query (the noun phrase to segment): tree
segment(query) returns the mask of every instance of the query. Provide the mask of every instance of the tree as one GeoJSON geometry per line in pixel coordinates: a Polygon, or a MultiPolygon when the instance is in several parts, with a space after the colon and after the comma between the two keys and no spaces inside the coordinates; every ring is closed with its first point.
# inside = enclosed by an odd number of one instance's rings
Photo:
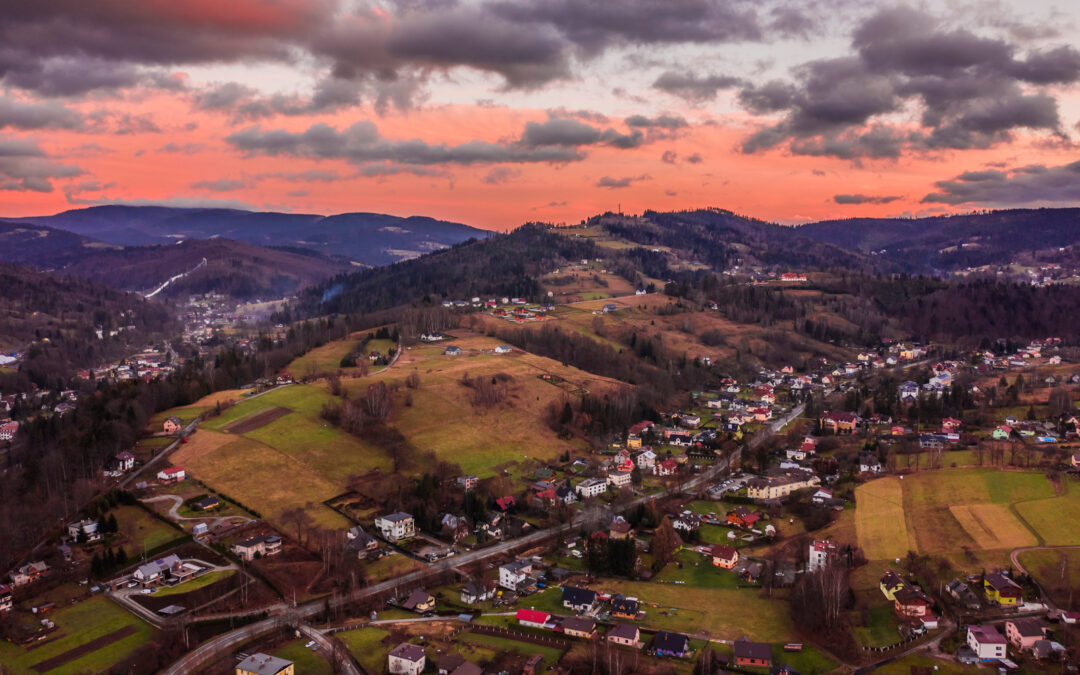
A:
{"type": "Polygon", "coordinates": [[[1073,404],[1071,396],[1068,390],[1059,386],[1051,391],[1048,398],[1049,414],[1052,417],[1057,417],[1073,410],[1073,404]]]}
{"type": "Polygon", "coordinates": [[[671,523],[669,517],[665,516],[661,521],[659,526],[656,528],[651,545],[651,551],[656,561],[662,565],[665,565],[673,560],[676,553],[683,543],[671,523]]]}

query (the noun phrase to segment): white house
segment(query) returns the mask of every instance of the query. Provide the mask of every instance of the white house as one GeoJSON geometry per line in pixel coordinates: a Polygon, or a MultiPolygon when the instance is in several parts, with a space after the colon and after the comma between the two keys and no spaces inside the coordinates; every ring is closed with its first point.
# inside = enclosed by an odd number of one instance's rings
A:
{"type": "Polygon", "coordinates": [[[499,354],[508,354],[512,352],[512,346],[504,344],[498,346],[494,349],[494,353],[499,354]]]}
{"type": "Polygon", "coordinates": [[[186,478],[186,473],[183,467],[177,466],[173,466],[159,472],[157,475],[158,480],[165,483],[178,482],[184,481],[186,478]]]}
{"type": "Polygon", "coordinates": [[[417,645],[406,643],[402,643],[393,649],[388,656],[388,662],[389,672],[393,674],[418,675],[423,672],[426,662],[426,656],[423,648],[417,645]]]}
{"type": "Polygon", "coordinates": [[[629,471],[613,471],[607,477],[607,482],[616,489],[617,489],[631,485],[632,473],[629,471]]]}
{"type": "Polygon", "coordinates": [[[178,569],[181,565],[181,560],[176,554],[170,554],[169,556],[144,564],[138,567],[133,574],[133,578],[144,586],[147,586],[161,581],[164,574],[174,569],[178,569]]]}
{"type": "Polygon", "coordinates": [[[524,584],[528,579],[532,571],[532,563],[526,560],[518,560],[513,562],[502,565],[499,569],[499,583],[500,587],[516,592],[519,588],[519,584],[524,584]]]}
{"type": "Polygon", "coordinates": [[[117,471],[128,471],[134,467],[135,457],[130,451],[122,451],[114,456],[114,464],[117,471]]]}
{"type": "Polygon", "coordinates": [[[409,514],[401,512],[397,512],[386,516],[377,517],[374,522],[375,527],[379,530],[383,537],[389,541],[396,541],[413,537],[415,534],[415,519],[409,514]]]}
{"type": "Polygon", "coordinates": [[[806,568],[809,573],[826,567],[831,559],[837,555],[837,545],[829,540],[813,540],[809,546],[807,564],[806,568]]]}
{"type": "Polygon", "coordinates": [[[578,484],[575,488],[579,495],[584,499],[596,497],[605,493],[608,485],[607,481],[597,478],[589,478],[578,484]]]}
{"type": "Polygon", "coordinates": [[[1007,658],[1007,640],[993,625],[970,625],[967,632],[967,644],[976,654],[981,661],[990,661],[1007,658]]]}

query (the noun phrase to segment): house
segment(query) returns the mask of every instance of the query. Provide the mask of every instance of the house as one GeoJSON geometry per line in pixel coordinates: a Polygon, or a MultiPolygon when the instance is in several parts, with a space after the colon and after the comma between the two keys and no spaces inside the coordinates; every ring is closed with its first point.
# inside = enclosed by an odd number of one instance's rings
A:
{"type": "Polygon", "coordinates": [[[499,569],[499,586],[512,591],[518,591],[520,587],[527,585],[530,580],[530,576],[532,572],[532,563],[527,560],[517,560],[515,561],[501,565],[499,569]]]}
{"type": "Polygon", "coordinates": [[[186,473],[183,467],[177,466],[173,466],[159,472],[156,477],[160,482],[164,483],[183,482],[186,478],[186,473]]]}
{"type": "Polygon", "coordinates": [[[894,596],[894,610],[897,616],[905,618],[921,619],[932,615],[931,609],[934,603],[932,599],[919,589],[908,587],[895,591],[894,596]]]}
{"type": "Polygon", "coordinates": [[[207,522],[200,522],[192,525],[192,535],[196,537],[203,535],[207,533],[209,529],[207,522]]]}
{"type": "Polygon", "coordinates": [[[808,551],[808,555],[806,568],[807,572],[813,572],[827,567],[830,562],[836,559],[838,552],[838,548],[836,544],[828,540],[814,540],[809,544],[808,551]]]}
{"type": "Polygon", "coordinates": [[[1020,603],[1022,596],[1022,588],[1002,572],[985,574],[984,581],[984,592],[989,600],[1001,606],[1014,607],[1020,603]]]}
{"type": "Polygon", "coordinates": [[[81,536],[87,542],[94,542],[102,539],[102,535],[98,530],[98,524],[95,520],[85,519],[68,523],[66,527],[69,537],[74,540],[79,540],[81,536]]]}
{"type": "Polygon", "coordinates": [[[653,473],[658,476],[665,476],[674,475],[678,468],[678,462],[673,458],[669,458],[655,464],[653,468],[653,473]]]}
{"type": "Polygon", "coordinates": [[[895,594],[900,590],[907,587],[906,582],[895,572],[889,570],[882,577],[879,584],[879,588],[887,600],[895,603],[895,594]]]}
{"type": "Polygon", "coordinates": [[[637,626],[629,624],[617,623],[607,632],[606,637],[607,641],[612,643],[637,649],[642,646],[640,638],[640,631],[637,626]]]}
{"type": "Polygon", "coordinates": [[[388,654],[388,669],[391,674],[412,675],[420,675],[424,670],[426,663],[426,657],[424,649],[420,646],[408,643],[401,643],[388,654]]]}
{"type": "Polygon", "coordinates": [[[563,620],[562,625],[563,633],[568,636],[589,639],[594,638],[597,634],[597,626],[594,620],[576,617],[569,617],[563,620]]]}
{"type": "Polygon", "coordinates": [[[443,516],[441,523],[441,530],[444,536],[450,539],[455,543],[469,536],[470,532],[469,522],[465,516],[458,516],[448,513],[443,516]]]}
{"type": "Polygon", "coordinates": [[[411,611],[418,613],[423,613],[434,609],[435,603],[435,599],[432,595],[421,589],[414,589],[402,604],[402,608],[411,611]]]}
{"type": "Polygon", "coordinates": [[[478,477],[470,475],[455,477],[455,483],[458,488],[465,490],[475,489],[478,485],[478,477]]]}
{"type": "Polygon", "coordinates": [[[540,672],[540,668],[543,662],[544,656],[541,654],[534,654],[528,658],[522,669],[522,675],[536,675],[540,672]]]}
{"type": "Polygon", "coordinates": [[[1024,651],[1033,650],[1034,646],[1037,641],[1046,639],[1047,629],[1038,618],[1020,618],[1007,620],[1005,624],[1005,635],[1007,639],[1017,650],[1024,651]]]}
{"type": "Polygon", "coordinates": [[[621,594],[616,594],[610,599],[611,611],[611,615],[617,618],[632,619],[636,619],[640,611],[640,605],[636,598],[630,598],[626,597],[621,594]]]}
{"type": "Polygon", "coordinates": [[[1007,658],[1007,641],[994,626],[990,625],[968,625],[966,643],[980,661],[992,661],[1007,658]]]}
{"type": "Polygon", "coordinates": [[[556,498],[564,504],[567,505],[571,504],[577,501],[577,495],[573,489],[567,483],[555,488],[555,492],[556,498]]]}
{"type": "Polygon", "coordinates": [[[978,610],[981,606],[978,596],[964,583],[958,579],[954,579],[945,585],[945,589],[963,608],[971,610],[978,610]]]}
{"type": "Polygon", "coordinates": [[[751,642],[748,637],[744,636],[733,643],[733,653],[736,665],[746,667],[760,667],[769,668],[771,665],[771,646],[766,643],[761,643],[751,642]]]}
{"type": "Polygon", "coordinates": [[[461,348],[455,345],[451,345],[446,348],[443,355],[452,356],[460,356],[463,352],[461,348]]]}
{"type": "Polygon", "coordinates": [[[497,346],[494,350],[494,353],[499,354],[508,354],[512,352],[512,348],[510,345],[505,344],[497,346]]]}
{"type": "Polygon", "coordinates": [[[819,423],[822,431],[827,431],[834,434],[850,434],[855,432],[860,420],[857,414],[845,412],[832,412],[826,411],[821,414],[819,418],[819,423]]]}
{"type": "Polygon", "coordinates": [[[249,656],[235,666],[235,675],[294,675],[294,663],[290,661],[262,653],[257,653],[249,656]]]}
{"type": "Polygon", "coordinates": [[[596,591],[569,586],[562,587],[562,604],[564,608],[577,612],[588,612],[593,610],[597,606],[598,598],[596,591]]]}
{"type": "Polygon", "coordinates": [[[220,507],[221,503],[218,497],[210,495],[194,503],[195,510],[204,511],[220,507]]]}
{"type": "Polygon", "coordinates": [[[515,617],[519,624],[530,627],[539,628],[547,628],[547,624],[550,622],[551,616],[549,613],[530,609],[519,609],[516,614],[515,617]]]}
{"type": "Polygon", "coordinates": [[[727,514],[727,522],[736,526],[749,529],[753,527],[762,518],[744,506],[739,506],[727,514]]]}
{"type": "Polygon", "coordinates": [[[494,582],[483,580],[471,580],[463,586],[461,593],[461,601],[465,604],[471,605],[490,600],[495,594],[495,586],[494,582]]]}
{"type": "Polygon", "coordinates": [[[752,479],[747,483],[747,496],[752,499],[764,501],[782,499],[798,490],[816,486],[820,484],[820,478],[810,470],[796,468],[794,469],[770,469],[765,476],[752,479]]]}
{"type": "Polygon", "coordinates": [[[113,459],[113,465],[116,471],[127,471],[133,468],[135,459],[134,455],[128,451],[123,451],[116,454],[113,459]]]}
{"type": "Polygon", "coordinates": [[[18,587],[32,583],[48,573],[48,567],[46,563],[42,561],[37,561],[20,567],[10,575],[12,586],[18,587]]]}
{"type": "Polygon", "coordinates": [[[738,561],[739,557],[738,551],[734,547],[723,545],[714,545],[711,550],[711,559],[714,566],[729,570],[734,568],[738,561]]]}
{"type": "Polygon", "coordinates": [[[179,571],[182,566],[182,562],[178,556],[173,553],[163,558],[138,566],[132,576],[134,580],[138,582],[145,587],[162,581],[175,570],[179,571]]]}
{"type": "Polygon", "coordinates": [[[171,435],[180,432],[183,426],[182,421],[177,417],[173,416],[165,419],[163,423],[163,433],[171,435]]]}
{"type": "Polygon", "coordinates": [[[621,488],[630,486],[632,477],[632,473],[629,471],[618,470],[608,474],[607,479],[608,483],[617,490],[621,488]]]}
{"type": "Polygon", "coordinates": [[[480,667],[457,654],[451,654],[439,659],[437,666],[437,671],[438,675],[482,675],[482,670],[480,667]]]}
{"type": "Polygon", "coordinates": [[[882,466],[876,453],[870,452],[860,452],[858,461],[859,463],[859,471],[862,473],[880,473],[882,469],[882,466]]]}
{"type": "Polygon", "coordinates": [[[364,531],[361,526],[354,526],[346,532],[347,545],[348,549],[357,553],[359,558],[364,558],[372,552],[378,549],[378,540],[368,533],[364,531]]]}
{"type": "Polygon", "coordinates": [[[680,658],[686,657],[691,654],[690,641],[686,635],[665,631],[658,631],[655,636],[651,650],[654,655],[662,657],[669,656],[680,658]]]}
{"type": "Polygon", "coordinates": [[[578,484],[575,489],[580,496],[584,499],[592,498],[605,493],[608,485],[607,481],[599,478],[589,478],[578,484]]]}
{"type": "Polygon", "coordinates": [[[274,535],[257,535],[246,540],[234,544],[231,548],[232,552],[243,560],[249,562],[257,558],[267,557],[278,554],[282,551],[282,540],[280,536],[274,535]]]}
{"type": "Polygon", "coordinates": [[[495,500],[495,504],[500,511],[506,512],[517,504],[514,497],[510,495],[506,495],[495,500]]]}
{"type": "Polygon", "coordinates": [[[415,521],[412,515],[402,512],[397,512],[385,516],[377,517],[374,522],[375,527],[378,529],[383,538],[389,541],[394,542],[414,537],[415,535],[415,521]]]}
{"type": "Polygon", "coordinates": [[[0,612],[7,612],[12,610],[13,606],[13,594],[10,586],[2,584],[0,584],[0,612]]]}
{"type": "Polygon", "coordinates": [[[912,381],[906,381],[898,387],[898,393],[901,403],[914,403],[918,398],[919,392],[920,390],[918,384],[912,381]]]}
{"type": "Polygon", "coordinates": [[[1011,435],[1013,431],[1011,427],[1006,425],[1002,425],[995,428],[992,433],[992,438],[995,440],[1007,440],[1011,435]]]}

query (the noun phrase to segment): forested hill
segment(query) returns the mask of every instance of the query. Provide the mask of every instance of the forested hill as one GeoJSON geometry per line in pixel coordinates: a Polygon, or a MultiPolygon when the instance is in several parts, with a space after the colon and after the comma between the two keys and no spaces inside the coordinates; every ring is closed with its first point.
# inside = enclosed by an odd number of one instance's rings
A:
{"type": "Polygon", "coordinates": [[[910,272],[949,271],[992,264],[1003,265],[1013,261],[1018,255],[1080,245],[1080,208],[1062,208],[1058,209],[1006,210],[983,213],[912,219],[890,218],[877,219],[863,218],[817,222],[795,228],[797,233],[807,238],[864,253],[874,253],[876,259],[893,263],[910,272]]]}
{"type": "Polygon", "coordinates": [[[437,304],[444,300],[469,299],[474,296],[520,296],[539,301],[541,289],[538,277],[567,261],[595,257],[598,249],[590,242],[560,236],[547,226],[528,224],[507,235],[497,235],[482,241],[471,241],[416,259],[400,262],[389,266],[342,275],[308,290],[301,299],[300,308],[305,314],[370,312],[412,303],[437,304]]]}
{"type": "Polygon", "coordinates": [[[172,243],[182,239],[228,238],[262,246],[303,248],[331,256],[340,256],[362,265],[382,265],[434,251],[469,239],[487,237],[490,232],[451,222],[416,216],[402,217],[373,213],[351,213],[328,216],[224,209],[108,205],[68,211],[50,216],[9,219],[57,228],[106,242],[127,246],[138,246],[172,243]]]}
{"type": "Polygon", "coordinates": [[[0,345],[6,351],[26,349],[19,377],[28,378],[40,386],[56,387],[67,379],[74,368],[90,366],[127,355],[132,347],[139,348],[154,340],[159,340],[178,330],[179,326],[170,312],[160,304],[86,280],[65,278],[19,266],[0,264],[0,345]],[[96,330],[101,330],[103,338],[98,337],[96,330]]]}
{"type": "Polygon", "coordinates": [[[62,266],[82,256],[99,250],[120,247],[71,232],[25,222],[0,220],[0,263],[32,266],[45,269],[50,269],[62,266]]]}
{"type": "Polygon", "coordinates": [[[302,288],[318,283],[349,269],[349,265],[337,259],[330,259],[318,253],[301,249],[286,250],[259,246],[226,239],[190,240],[175,244],[90,251],[66,264],[58,273],[102,282],[117,288],[146,293],[178,274],[189,273],[166,286],[161,294],[166,297],[179,297],[210,292],[222,293],[241,300],[260,298],[277,298],[294,294],[302,288]]]}

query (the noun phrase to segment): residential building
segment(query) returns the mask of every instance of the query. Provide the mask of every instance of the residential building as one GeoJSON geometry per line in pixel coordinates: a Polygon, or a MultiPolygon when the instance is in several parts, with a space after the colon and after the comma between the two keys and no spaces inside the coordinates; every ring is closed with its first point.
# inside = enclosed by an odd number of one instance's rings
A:
{"type": "Polygon", "coordinates": [[[632,477],[632,473],[629,471],[615,471],[608,474],[607,479],[608,483],[616,489],[630,486],[632,477]]]}
{"type": "Polygon", "coordinates": [[[594,610],[598,601],[598,597],[596,592],[592,590],[579,588],[571,586],[564,586],[562,589],[562,604],[564,608],[577,612],[588,612],[594,610]]]}
{"type": "Polygon", "coordinates": [[[606,639],[612,643],[637,649],[642,646],[639,628],[635,625],[619,623],[613,626],[606,634],[606,639]]]}
{"type": "Polygon", "coordinates": [[[1018,651],[1026,651],[1033,650],[1035,643],[1046,638],[1047,629],[1038,618],[1019,618],[1007,620],[1005,624],[1005,635],[1009,643],[1013,645],[1018,651]]]}
{"type": "Polygon", "coordinates": [[[734,547],[723,545],[714,545],[711,550],[711,554],[712,564],[723,569],[733,569],[739,560],[739,553],[734,547]]]}
{"type": "Polygon", "coordinates": [[[181,559],[176,554],[171,554],[163,558],[138,566],[133,574],[134,580],[140,583],[144,587],[152,585],[160,582],[167,578],[173,570],[179,570],[182,565],[181,559]]]}
{"type": "Polygon", "coordinates": [[[748,637],[744,636],[733,643],[733,653],[736,665],[746,667],[760,667],[769,668],[771,665],[771,646],[766,643],[758,643],[750,641],[748,637]]]}
{"type": "Polygon", "coordinates": [[[590,619],[575,617],[567,617],[562,623],[563,633],[569,636],[590,639],[596,636],[597,632],[596,622],[590,619]]]}
{"type": "Polygon", "coordinates": [[[466,604],[471,605],[489,600],[495,596],[495,584],[486,580],[469,580],[463,587],[461,593],[461,601],[466,604]]]}
{"type": "Polygon", "coordinates": [[[905,581],[895,572],[889,570],[883,576],[879,584],[879,588],[887,600],[894,602],[896,592],[908,586],[905,581]]]}
{"type": "Polygon", "coordinates": [[[590,478],[584,480],[575,487],[578,494],[584,499],[592,498],[604,494],[607,490],[608,482],[599,478],[590,478]]]}
{"type": "Polygon", "coordinates": [[[753,499],[765,501],[784,498],[797,490],[820,485],[820,478],[811,471],[803,469],[770,469],[766,476],[752,479],[747,483],[747,496],[753,499]]]}
{"type": "Polygon", "coordinates": [[[861,419],[856,414],[845,412],[834,412],[824,411],[819,418],[819,423],[822,431],[826,431],[835,434],[851,434],[855,432],[861,419]]]}
{"type": "Polygon", "coordinates": [[[249,562],[255,559],[280,554],[283,544],[280,536],[274,535],[261,534],[233,544],[231,551],[243,560],[249,562]]]}
{"type": "Polygon", "coordinates": [[[1005,637],[1001,635],[993,625],[970,625],[967,630],[966,643],[980,661],[992,661],[1007,658],[1007,642],[1005,637]]]}
{"type": "Polygon", "coordinates": [[[981,606],[978,595],[959,579],[955,579],[945,584],[945,589],[963,608],[971,610],[979,610],[981,606]]]}
{"type": "Polygon", "coordinates": [[[990,601],[1005,607],[1014,607],[1021,603],[1022,597],[1022,588],[1002,572],[985,574],[984,581],[984,592],[990,601]]]}
{"type": "Polygon", "coordinates": [[[402,512],[397,512],[384,516],[377,517],[374,522],[375,526],[386,540],[393,542],[410,538],[415,535],[415,521],[412,515],[402,512]]]}
{"type": "Polygon", "coordinates": [[[537,628],[546,628],[551,619],[551,615],[545,612],[528,609],[519,609],[515,616],[516,620],[522,625],[537,628]]]}
{"type": "Polygon", "coordinates": [[[122,451],[114,456],[114,460],[113,464],[116,471],[127,471],[133,468],[135,459],[134,455],[128,451],[122,451]]]}
{"type": "Polygon", "coordinates": [[[238,664],[235,669],[235,675],[294,675],[294,663],[290,661],[262,653],[257,653],[249,656],[238,664]]]}
{"type": "Polygon", "coordinates": [[[435,606],[435,599],[432,595],[421,589],[414,589],[402,604],[402,608],[411,611],[418,613],[422,613],[433,610],[435,606]]]}
{"type": "Polygon", "coordinates": [[[517,560],[500,566],[499,571],[499,586],[512,591],[518,591],[520,587],[528,584],[532,570],[532,563],[526,560],[517,560]]]}
{"type": "Polygon", "coordinates": [[[734,525],[745,528],[752,528],[762,517],[752,512],[746,506],[738,506],[726,515],[728,523],[734,525]]]}
{"type": "Polygon", "coordinates": [[[880,473],[882,469],[882,466],[876,453],[870,452],[860,452],[858,461],[859,463],[859,471],[863,473],[880,473]]]}
{"type": "Polygon", "coordinates": [[[388,669],[391,674],[400,675],[419,675],[423,672],[426,662],[426,656],[423,648],[417,645],[406,643],[401,643],[388,654],[388,669]]]}
{"type": "Polygon", "coordinates": [[[466,490],[475,489],[478,485],[479,478],[472,475],[466,475],[455,478],[455,484],[461,489],[466,490]]]}
{"type": "Polygon", "coordinates": [[[617,618],[632,619],[636,619],[640,611],[640,604],[636,598],[630,598],[626,597],[621,594],[616,594],[610,599],[611,611],[611,615],[617,618]]]}
{"type": "Polygon", "coordinates": [[[665,631],[658,631],[655,636],[651,651],[657,656],[669,656],[679,658],[689,656],[691,652],[690,647],[690,640],[686,635],[665,631]]]}
{"type": "Polygon", "coordinates": [[[166,434],[177,434],[183,427],[182,421],[177,417],[173,416],[164,420],[163,425],[163,432],[166,434]]]}
{"type": "Polygon", "coordinates": [[[906,587],[894,592],[894,610],[897,616],[904,618],[921,619],[932,615],[931,609],[933,605],[933,600],[918,588],[906,587]]]}
{"type": "Polygon", "coordinates": [[[173,466],[159,472],[157,475],[157,479],[161,482],[166,483],[181,482],[186,479],[186,473],[183,467],[179,466],[173,466]]]}
{"type": "Polygon", "coordinates": [[[809,546],[807,564],[806,566],[807,572],[813,572],[826,567],[830,561],[835,560],[838,554],[838,548],[836,544],[828,540],[813,540],[809,546]]]}
{"type": "Polygon", "coordinates": [[[7,612],[12,610],[13,606],[13,594],[10,586],[4,584],[0,584],[0,612],[7,612]]]}
{"type": "Polygon", "coordinates": [[[31,583],[48,573],[48,567],[46,563],[42,561],[37,561],[19,567],[15,572],[11,573],[10,577],[13,587],[19,587],[31,583]]]}

